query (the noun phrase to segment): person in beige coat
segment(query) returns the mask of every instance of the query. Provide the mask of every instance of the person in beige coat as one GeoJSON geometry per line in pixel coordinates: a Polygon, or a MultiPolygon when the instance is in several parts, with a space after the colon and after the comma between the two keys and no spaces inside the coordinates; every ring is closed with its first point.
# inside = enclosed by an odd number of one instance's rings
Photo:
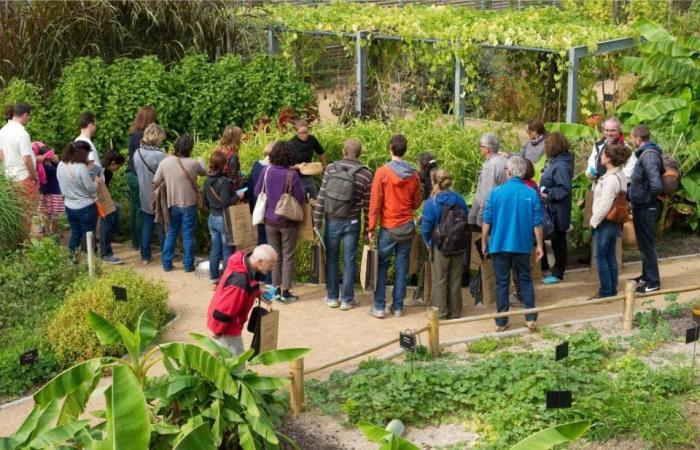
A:
{"type": "Polygon", "coordinates": [[[593,299],[617,295],[618,277],[618,271],[616,255],[616,242],[620,235],[622,224],[612,222],[606,219],[618,194],[627,190],[627,178],[622,168],[630,156],[631,152],[627,146],[620,144],[609,144],[602,150],[601,161],[606,169],[605,173],[597,182],[595,186],[590,224],[595,237],[596,257],[600,286],[597,295],[590,298],[593,299]]]}

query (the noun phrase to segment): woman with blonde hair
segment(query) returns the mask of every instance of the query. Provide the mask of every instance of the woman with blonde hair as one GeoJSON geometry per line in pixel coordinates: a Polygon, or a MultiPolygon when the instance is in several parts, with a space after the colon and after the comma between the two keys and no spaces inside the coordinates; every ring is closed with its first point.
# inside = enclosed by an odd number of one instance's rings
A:
{"type": "Polygon", "coordinates": [[[156,112],[155,108],[149,105],[140,107],[129,130],[128,147],[128,158],[127,163],[126,178],[129,189],[130,213],[129,228],[131,240],[132,248],[137,250],[140,246],[140,237],[143,217],[142,217],[140,201],[140,190],[137,176],[134,165],[134,155],[137,149],[140,147],[144,132],[148,125],[156,122],[156,112]]]}
{"type": "MultiPolygon", "coordinates": [[[[155,213],[151,204],[153,189],[152,185],[155,174],[161,161],[167,156],[161,146],[166,136],[165,130],[153,122],[145,128],[141,141],[141,145],[134,154],[134,169],[138,178],[140,206],[143,218],[141,231],[140,250],[142,264],[148,264],[152,258],[151,246],[153,231],[155,227],[155,213]]],[[[163,250],[164,238],[162,224],[157,227],[161,251],[163,250]]]]}
{"type": "Polygon", "coordinates": [[[461,288],[461,281],[464,261],[463,252],[455,254],[445,254],[446,249],[439,248],[440,233],[438,229],[441,223],[451,217],[462,218],[465,226],[464,242],[470,242],[466,227],[468,211],[464,198],[459,194],[452,191],[453,179],[447,171],[437,167],[430,172],[431,181],[433,188],[431,197],[425,201],[422,220],[422,234],[424,242],[428,246],[431,257],[431,275],[432,279],[431,304],[439,309],[438,315],[442,319],[457,318],[461,316],[462,303],[461,288]]]}
{"type": "Polygon", "coordinates": [[[242,186],[242,182],[239,152],[241,143],[242,131],[240,127],[228,125],[224,130],[216,150],[222,152],[226,157],[226,165],[224,169],[224,174],[231,180],[233,190],[239,190],[242,186]]]}

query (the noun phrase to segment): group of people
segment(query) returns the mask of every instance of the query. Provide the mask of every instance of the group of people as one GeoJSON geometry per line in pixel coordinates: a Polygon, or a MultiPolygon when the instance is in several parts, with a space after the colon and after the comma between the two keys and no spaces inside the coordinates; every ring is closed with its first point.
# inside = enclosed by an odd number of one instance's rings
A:
{"type": "MultiPolygon", "coordinates": [[[[78,117],[79,135],[64,148],[59,158],[47,144],[32,142],[25,128],[31,117],[30,106],[19,102],[7,110],[7,122],[0,130],[0,148],[5,172],[39,207],[47,232],[56,232],[57,215],[65,212],[71,228],[70,251],[78,251],[86,232],[95,230],[100,219],[100,256],[106,263],[121,264],[109,245],[118,229],[119,205],[106,212],[100,203],[114,172],[125,162],[130,204],[129,230],[132,248],[139,250],[143,264],[151,263],[153,233],[159,234],[162,270],[172,271],[177,237],[182,234],[183,270],[195,271],[194,236],[199,208],[209,209],[208,226],[211,238],[209,273],[216,297],[237,286],[250,296],[252,278],[271,285],[267,296],[288,304],[300,298],[291,292],[302,203],[312,202],[314,233],[322,239],[326,254],[326,305],[346,311],[357,305],[354,289],[358,245],[363,235],[379,256],[371,317],[401,316],[411,302],[406,300],[409,261],[418,224],[431,271],[431,302],[443,319],[461,317],[462,283],[473,250],[492,265],[495,276],[497,310],[504,313],[512,305],[535,308],[535,295],[531,273],[532,253],[542,264],[545,285],[563,282],[567,266],[567,234],[570,230],[574,160],[567,138],[557,132],[547,133],[541,120],[528,123],[528,141],[518,153],[501,152],[498,136],[486,132],[478,142],[483,160],[471,206],[453,188],[453,178],[430,153],[420,153],[417,168],[404,159],[409,144],[403,135],[393,135],[388,144],[388,162],[373,172],[362,163],[362,143],[354,138],[344,142],[341,160],[327,163],[323,147],[309,131],[309,123],[297,121],[293,138],[268,144],[245,178],[240,163],[241,128],[227,126],[207,165],[191,157],[195,142],[187,133],[176,138],[172,156],[164,151],[165,130],[157,124],[156,110],[150,106],[139,108],[129,132],[127,159],[110,149],[101,158],[92,140],[97,128],[95,116],[88,111],[78,117]],[[231,231],[225,219],[226,207],[246,200],[258,227],[257,256],[234,254],[231,231]],[[301,169],[317,156],[323,176],[319,189],[314,177],[301,169]],[[389,266],[394,259],[394,282],[390,302],[386,300],[389,266]],[[554,262],[550,270],[543,241],[550,239],[554,262]],[[542,157],[546,159],[538,185],[534,175],[542,157]],[[344,269],[340,275],[340,243],[343,247],[344,269]],[[472,233],[481,233],[473,249],[472,233]],[[240,275],[241,267],[248,267],[244,281],[240,275]],[[206,177],[202,190],[197,177],[206,177]],[[511,275],[516,288],[510,295],[511,275]],[[422,204],[422,216],[415,216],[422,204]]],[[[618,273],[615,245],[623,225],[611,215],[625,191],[631,205],[637,240],[642,257],[642,274],[636,278],[640,292],[653,292],[661,288],[653,233],[663,170],[660,148],[651,141],[649,128],[641,124],[631,131],[631,147],[623,138],[620,121],[614,118],[604,121],[604,138],[595,143],[585,174],[593,181],[593,202],[590,223],[594,236],[600,288],[593,298],[617,295],[618,273]]],[[[534,329],[537,315],[526,315],[527,326],[534,329]]],[[[507,318],[496,319],[499,331],[507,328],[507,318]]]]}

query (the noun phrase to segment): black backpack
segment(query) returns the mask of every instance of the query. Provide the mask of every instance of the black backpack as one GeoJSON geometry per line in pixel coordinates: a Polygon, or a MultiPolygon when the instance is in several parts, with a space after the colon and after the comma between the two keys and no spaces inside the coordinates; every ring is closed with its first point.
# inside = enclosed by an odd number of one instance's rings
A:
{"type": "Polygon", "coordinates": [[[468,215],[457,205],[452,205],[448,206],[443,204],[440,221],[436,228],[434,229],[432,238],[435,246],[444,256],[452,256],[461,254],[465,252],[470,244],[468,237],[469,227],[467,220],[468,215]]]}
{"type": "Polygon", "coordinates": [[[338,162],[334,162],[332,167],[336,170],[328,172],[328,176],[325,187],[324,210],[329,216],[344,218],[349,217],[353,207],[352,202],[355,184],[354,177],[356,173],[366,166],[358,165],[346,171],[338,162]]]}

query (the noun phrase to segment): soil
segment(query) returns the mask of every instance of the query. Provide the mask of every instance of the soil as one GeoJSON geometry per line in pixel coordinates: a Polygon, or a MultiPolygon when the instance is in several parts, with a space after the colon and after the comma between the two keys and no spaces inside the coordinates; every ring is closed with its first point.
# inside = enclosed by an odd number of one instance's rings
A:
{"type": "MultiPolygon", "coordinates": [[[[325,288],[317,285],[299,285],[292,290],[302,298],[300,302],[288,305],[274,305],[280,312],[279,348],[306,347],[313,349],[303,360],[307,369],[327,363],[397,337],[401,330],[423,328],[427,322],[424,307],[407,308],[402,318],[375,319],[366,315],[372,298],[371,294],[358,293],[357,297],[361,306],[347,312],[327,308],[323,302],[325,288]]],[[[212,291],[208,280],[183,272],[181,263],[177,263],[173,272],[162,272],[157,255],[149,266],[142,266],[137,252],[122,244],[113,244],[115,254],[144,275],[165,282],[170,292],[169,302],[179,318],[162,333],[162,341],[189,341],[189,332],[208,334],[205,324],[206,312],[212,291]]],[[[563,283],[547,286],[536,283],[537,306],[565,303],[590,297],[597,287],[597,280],[588,270],[570,272],[563,283]]],[[[541,314],[538,321],[541,326],[620,313],[622,308],[621,302],[582,308],[560,310],[541,314]]],[[[665,260],[660,265],[663,287],[695,285],[697,279],[687,275],[700,272],[700,258],[665,260]]],[[[15,431],[32,408],[32,399],[0,407],[0,436],[5,436],[15,431]]],[[[477,322],[459,324],[440,328],[440,341],[446,341],[493,332],[496,327],[491,319],[477,322]]],[[[464,303],[463,316],[472,316],[495,312],[495,305],[475,307],[466,288],[463,292],[464,303]]],[[[326,378],[332,370],[352,368],[358,361],[352,360],[333,368],[316,372],[307,378],[326,378]]],[[[622,271],[621,279],[638,275],[641,267],[637,264],[626,264],[622,271]]],[[[291,422],[291,433],[306,433],[310,439],[317,437],[316,429],[305,427],[295,427],[297,422],[291,422]]],[[[88,412],[103,407],[103,398],[99,394],[88,404],[88,412]]],[[[289,370],[282,366],[260,370],[265,373],[286,376],[289,370]]],[[[512,330],[524,327],[524,317],[515,317],[510,320],[512,330]]],[[[397,344],[367,355],[376,357],[399,349],[397,344]]],[[[350,441],[345,441],[346,434],[339,433],[337,441],[350,448],[354,448],[350,441]]],[[[696,297],[695,293],[680,294],[679,301],[685,302],[696,297]]],[[[305,412],[299,420],[314,422],[313,415],[305,412]]],[[[150,375],[163,374],[163,366],[155,366],[150,375]]],[[[251,335],[245,331],[243,338],[246,344],[250,343],[251,335]]],[[[649,297],[659,304],[664,304],[662,297],[649,297]]],[[[336,445],[318,448],[344,448],[336,445]]],[[[636,306],[641,309],[641,300],[636,306]]]]}

